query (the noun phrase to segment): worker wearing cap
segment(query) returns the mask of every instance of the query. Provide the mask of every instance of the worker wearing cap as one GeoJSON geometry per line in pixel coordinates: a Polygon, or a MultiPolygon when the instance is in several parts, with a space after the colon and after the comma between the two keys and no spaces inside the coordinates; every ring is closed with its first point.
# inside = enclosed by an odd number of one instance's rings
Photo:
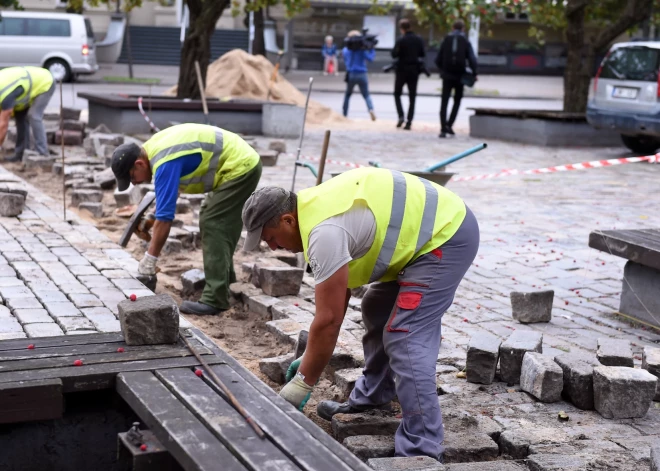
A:
{"type": "Polygon", "coordinates": [[[201,315],[213,315],[229,308],[229,285],[236,281],[233,263],[233,255],[242,231],[241,210],[244,203],[257,186],[262,170],[260,158],[257,152],[238,135],[216,127],[199,124],[180,124],[156,133],[141,147],[135,144],[124,144],[118,147],[113,154],[111,166],[117,180],[119,192],[126,190],[130,183],[136,184],[153,181],[156,195],[156,210],[151,242],[139,265],[139,274],[154,276],[159,255],[167,238],[174,218],[178,193],[208,193],[202,204],[199,219],[206,284],[199,302],[184,301],[180,308],[182,312],[201,315]]]}
{"type": "Polygon", "coordinates": [[[362,316],[366,333],[363,339],[365,362],[364,375],[358,379],[347,403],[324,401],[317,406],[319,416],[329,421],[335,413],[354,413],[376,408],[387,409],[396,394],[402,409],[402,420],[395,437],[396,456],[429,456],[442,460],[443,424],[436,391],[435,370],[441,339],[441,318],[452,302],[456,289],[476,255],[479,243],[479,229],[475,217],[459,197],[443,187],[409,174],[384,169],[362,168],[346,172],[318,186],[301,191],[297,195],[277,187],[264,187],[250,196],[243,209],[243,221],[248,231],[244,249],[251,250],[263,240],[273,249],[280,247],[296,252],[303,252],[314,274],[316,310],[304,355],[292,365],[280,395],[301,410],[333,353],[351,294],[350,289],[371,283],[362,301],[362,316]]]}
{"type": "Polygon", "coordinates": [[[48,156],[49,152],[46,132],[43,123],[43,116],[46,108],[54,92],[54,80],[49,70],[38,67],[11,67],[0,70],[0,146],[4,141],[8,128],[10,117],[14,116],[17,129],[17,137],[14,156],[6,161],[17,162],[22,160],[24,152],[30,145],[30,126],[34,135],[36,151],[43,156],[48,156]]]}

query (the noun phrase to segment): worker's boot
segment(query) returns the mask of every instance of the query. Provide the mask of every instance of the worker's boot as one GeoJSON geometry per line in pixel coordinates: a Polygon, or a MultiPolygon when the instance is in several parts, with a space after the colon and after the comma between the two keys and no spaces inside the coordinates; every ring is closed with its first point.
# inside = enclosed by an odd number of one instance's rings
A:
{"type": "Polygon", "coordinates": [[[335,414],[350,414],[359,413],[374,409],[386,411],[392,411],[391,403],[387,403],[382,405],[362,407],[352,406],[347,402],[341,403],[327,400],[325,401],[321,401],[317,406],[317,414],[324,419],[330,421],[335,414]]]}
{"type": "Polygon", "coordinates": [[[199,302],[183,301],[180,307],[180,311],[187,314],[202,315],[216,315],[222,312],[224,310],[199,302]]]}

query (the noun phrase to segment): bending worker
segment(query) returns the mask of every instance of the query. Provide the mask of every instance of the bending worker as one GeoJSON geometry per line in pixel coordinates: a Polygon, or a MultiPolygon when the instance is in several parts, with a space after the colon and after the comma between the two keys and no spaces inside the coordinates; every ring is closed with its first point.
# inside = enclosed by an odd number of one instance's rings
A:
{"type": "Polygon", "coordinates": [[[249,198],[243,209],[243,221],[248,230],[244,249],[253,250],[262,239],[273,249],[280,247],[296,252],[303,252],[315,276],[316,313],[310,328],[307,348],[302,358],[293,363],[288,376],[297,369],[296,373],[279,394],[301,410],[332,355],[351,294],[350,289],[373,282],[362,300],[362,315],[366,333],[363,339],[365,368],[346,404],[323,400],[316,408],[319,416],[329,421],[335,413],[356,413],[375,408],[387,409],[396,394],[401,405],[403,418],[395,436],[396,456],[428,456],[442,460],[443,424],[436,390],[435,369],[441,338],[441,318],[452,303],[456,289],[477,253],[479,242],[479,229],[476,219],[460,198],[445,188],[409,174],[384,169],[365,168],[348,171],[318,186],[301,191],[298,195],[276,187],[263,187],[249,198]]]}
{"type": "Polygon", "coordinates": [[[17,136],[14,156],[6,161],[13,162],[21,161],[25,150],[30,148],[30,125],[34,136],[36,151],[43,156],[49,156],[49,152],[46,132],[43,123],[43,116],[46,108],[54,92],[54,80],[49,70],[38,67],[11,67],[0,70],[0,146],[4,141],[8,128],[10,117],[14,116],[16,122],[17,136]]]}
{"type": "Polygon", "coordinates": [[[118,183],[119,192],[126,190],[130,183],[136,184],[153,181],[156,195],[156,211],[151,240],[147,251],[139,264],[139,274],[154,276],[159,255],[167,238],[174,218],[178,193],[208,193],[201,207],[199,221],[202,240],[203,260],[206,283],[199,302],[184,301],[180,308],[182,312],[201,315],[213,315],[229,308],[229,285],[236,281],[233,263],[233,255],[242,231],[241,210],[244,203],[256,188],[261,175],[262,168],[259,154],[238,135],[216,127],[199,124],[183,124],[170,127],[153,135],[142,147],[132,143],[120,145],[115,151],[112,158],[112,168],[118,183]]]}

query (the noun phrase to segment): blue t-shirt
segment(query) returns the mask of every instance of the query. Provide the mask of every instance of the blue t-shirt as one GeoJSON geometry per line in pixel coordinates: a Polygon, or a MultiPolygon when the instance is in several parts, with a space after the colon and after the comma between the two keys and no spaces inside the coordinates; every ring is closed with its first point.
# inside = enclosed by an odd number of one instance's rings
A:
{"type": "Polygon", "coordinates": [[[156,197],[156,219],[160,221],[174,221],[179,188],[179,182],[182,177],[191,173],[201,164],[202,158],[201,153],[192,153],[164,163],[159,166],[156,172],[154,182],[156,197]]]}
{"type": "Polygon", "coordinates": [[[337,54],[337,48],[335,44],[330,45],[328,48],[327,44],[323,43],[325,44],[322,47],[322,54],[324,57],[329,56],[336,56],[337,54]]]}
{"type": "Polygon", "coordinates": [[[350,51],[347,47],[344,47],[342,51],[347,72],[360,73],[367,73],[367,61],[372,62],[375,57],[375,49],[367,50],[350,51]]]}

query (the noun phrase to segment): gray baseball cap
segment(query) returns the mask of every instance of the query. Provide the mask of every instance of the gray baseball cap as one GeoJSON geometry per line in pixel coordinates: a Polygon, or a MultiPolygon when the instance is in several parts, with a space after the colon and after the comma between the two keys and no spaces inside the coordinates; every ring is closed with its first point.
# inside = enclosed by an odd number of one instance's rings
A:
{"type": "Polygon", "coordinates": [[[292,194],[288,191],[280,187],[268,186],[257,190],[250,196],[244,205],[242,215],[243,223],[248,232],[243,249],[245,251],[254,251],[260,244],[263,227],[268,221],[277,215],[283,205],[292,194]]]}

